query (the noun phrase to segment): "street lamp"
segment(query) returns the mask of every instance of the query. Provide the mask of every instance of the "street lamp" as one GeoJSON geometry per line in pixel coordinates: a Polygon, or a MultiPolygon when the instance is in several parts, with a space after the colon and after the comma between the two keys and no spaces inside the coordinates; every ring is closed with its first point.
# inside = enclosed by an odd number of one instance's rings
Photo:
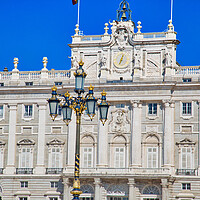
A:
{"type": "Polygon", "coordinates": [[[78,200],[80,195],[82,192],[80,189],[80,182],[79,178],[80,168],[80,134],[81,116],[85,109],[87,113],[91,120],[94,118],[95,114],[96,105],[99,100],[98,104],[100,115],[100,119],[103,125],[104,125],[107,119],[108,109],[110,105],[106,100],[106,94],[104,90],[101,94],[102,95],[101,99],[98,99],[93,96],[93,91],[94,87],[90,84],[89,91],[84,98],[81,94],[85,92],[84,89],[84,82],[87,75],[82,68],[84,64],[81,59],[79,63],[79,68],[74,72],[75,80],[75,87],[74,91],[79,95],[75,97],[70,96],[69,92],[62,94],[57,94],[57,89],[54,85],[52,88],[52,97],[48,100],[50,111],[50,115],[54,121],[58,114],[58,106],[60,102],[62,110],[63,116],[63,120],[67,125],[70,123],[72,115],[72,110],[74,110],[76,114],[76,136],[75,159],[75,169],[74,174],[73,189],[70,194],[73,194],[73,200],[78,200]]]}

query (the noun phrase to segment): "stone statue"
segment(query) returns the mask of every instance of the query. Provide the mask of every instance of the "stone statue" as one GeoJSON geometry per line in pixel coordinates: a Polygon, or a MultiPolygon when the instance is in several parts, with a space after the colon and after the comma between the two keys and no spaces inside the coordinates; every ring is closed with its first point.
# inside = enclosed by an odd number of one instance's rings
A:
{"type": "Polygon", "coordinates": [[[76,56],[72,56],[71,59],[71,64],[72,68],[78,68],[79,66],[78,60],[76,56]]]}
{"type": "Polygon", "coordinates": [[[168,52],[166,53],[165,54],[165,65],[167,66],[171,66],[172,64],[172,57],[170,53],[168,52]]]}

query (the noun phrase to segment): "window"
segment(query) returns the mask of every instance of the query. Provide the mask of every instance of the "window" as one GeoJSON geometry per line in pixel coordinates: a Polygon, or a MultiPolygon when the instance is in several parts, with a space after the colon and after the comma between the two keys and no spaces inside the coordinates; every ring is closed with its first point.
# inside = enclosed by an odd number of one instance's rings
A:
{"type": "Polygon", "coordinates": [[[51,150],[51,166],[49,167],[54,168],[61,168],[61,151],[60,147],[53,147],[51,150]]]}
{"type": "Polygon", "coordinates": [[[83,150],[83,167],[86,168],[91,168],[93,165],[93,148],[91,147],[84,147],[83,150]]]}
{"type": "Polygon", "coordinates": [[[24,116],[25,118],[29,118],[32,117],[33,106],[31,105],[25,105],[24,108],[25,108],[24,112],[24,116]]]}
{"type": "Polygon", "coordinates": [[[3,118],[3,105],[0,105],[0,118],[3,118]]]}
{"type": "Polygon", "coordinates": [[[58,200],[58,198],[56,197],[50,197],[49,200],[58,200]]]}
{"type": "Polygon", "coordinates": [[[26,197],[20,197],[19,200],[28,200],[28,198],[26,197]]]}
{"type": "Polygon", "coordinates": [[[151,115],[157,115],[157,103],[152,103],[148,104],[148,114],[151,115]]]}
{"type": "Polygon", "coordinates": [[[192,126],[183,126],[181,127],[182,129],[182,133],[192,133],[192,126]]]}
{"type": "Polygon", "coordinates": [[[157,168],[158,166],[158,148],[156,147],[148,147],[147,150],[147,161],[148,159],[147,164],[147,168],[157,168]]]}
{"type": "Polygon", "coordinates": [[[25,82],[25,85],[28,86],[32,86],[33,84],[33,82],[25,82]]]}
{"type": "Polygon", "coordinates": [[[55,86],[63,85],[62,84],[62,82],[55,82],[55,86]]]}
{"type": "Polygon", "coordinates": [[[54,182],[50,182],[51,188],[58,188],[58,182],[52,181],[54,182]]]}
{"type": "Polygon", "coordinates": [[[191,183],[182,183],[182,189],[185,190],[191,190],[191,183]]]}
{"type": "Polygon", "coordinates": [[[31,148],[27,147],[23,147],[21,150],[20,157],[20,164],[19,168],[32,168],[32,155],[31,148]]]}
{"type": "Polygon", "coordinates": [[[124,168],[125,166],[125,148],[123,147],[116,147],[115,150],[114,166],[116,168],[124,168]]]}
{"type": "Polygon", "coordinates": [[[192,113],[192,103],[182,103],[182,114],[185,115],[191,115],[192,113]]]}
{"type": "Polygon", "coordinates": [[[28,188],[28,181],[22,181],[20,182],[21,188],[28,188]]]}
{"type": "Polygon", "coordinates": [[[183,82],[191,82],[192,81],[191,78],[183,78],[183,82]]]}
{"type": "Polygon", "coordinates": [[[181,168],[184,169],[191,169],[193,168],[192,161],[193,163],[192,148],[190,147],[182,147],[181,150],[181,168]]]}
{"type": "Polygon", "coordinates": [[[116,108],[125,108],[125,104],[116,104],[116,108]]]}
{"type": "Polygon", "coordinates": [[[4,85],[4,83],[0,83],[0,87],[3,87],[4,85]]]}

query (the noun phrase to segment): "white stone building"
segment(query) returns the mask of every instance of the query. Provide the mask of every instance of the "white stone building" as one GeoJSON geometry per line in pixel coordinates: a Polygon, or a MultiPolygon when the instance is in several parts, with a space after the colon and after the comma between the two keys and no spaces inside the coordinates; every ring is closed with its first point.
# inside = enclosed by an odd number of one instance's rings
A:
{"type": "Polygon", "coordinates": [[[47,70],[47,58],[43,59],[44,68],[40,71],[32,71],[22,72],[17,69],[18,59],[14,58],[14,69],[10,72],[6,71],[0,72],[0,192],[1,200],[71,200],[71,195],[74,167],[75,137],[75,114],[68,127],[63,123],[61,113],[54,122],[50,118],[47,100],[51,95],[51,87],[56,83],[59,93],[64,93],[68,90],[73,96],[74,82],[73,73],[77,67],[80,59],[85,63],[83,67],[87,74],[85,91],[91,83],[94,87],[95,96],[99,97],[103,88],[107,93],[107,99],[111,104],[109,111],[109,118],[104,127],[99,121],[98,112],[92,122],[86,114],[82,115],[81,136],[81,169],[80,176],[82,193],[81,200],[185,200],[200,199],[200,155],[199,151],[200,141],[200,112],[199,108],[200,96],[200,71],[199,66],[183,67],[176,62],[176,49],[179,42],[176,38],[174,27],[170,20],[167,32],[153,33],[141,33],[141,22],[135,27],[132,21],[124,19],[105,24],[105,31],[103,35],[85,36],[79,35],[79,27],[77,26],[70,45],[72,53],[72,66],[70,70],[62,71],[47,70]],[[108,33],[109,26],[111,27],[111,34],[108,33]]]}

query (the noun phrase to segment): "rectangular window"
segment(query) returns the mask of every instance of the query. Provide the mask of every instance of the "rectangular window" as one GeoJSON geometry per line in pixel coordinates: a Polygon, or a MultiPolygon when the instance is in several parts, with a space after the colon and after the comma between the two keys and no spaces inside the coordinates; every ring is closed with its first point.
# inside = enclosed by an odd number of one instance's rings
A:
{"type": "Polygon", "coordinates": [[[192,103],[182,103],[182,114],[185,115],[191,115],[192,113],[192,103]]]}
{"type": "Polygon", "coordinates": [[[55,148],[57,147],[53,148],[52,149],[51,156],[51,160],[52,164],[51,162],[52,166],[50,167],[55,168],[60,168],[61,156],[60,148],[55,148]]]}
{"type": "Polygon", "coordinates": [[[0,83],[0,87],[3,87],[4,85],[4,83],[0,83]]]}
{"type": "Polygon", "coordinates": [[[116,108],[125,108],[125,104],[116,104],[116,108]]]}
{"type": "Polygon", "coordinates": [[[156,147],[148,147],[147,150],[147,168],[158,168],[158,148],[156,147]]]}
{"type": "Polygon", "coordinates": [[[28,198],[26,197],[20,197],[19,200],[28,200],[28,198]]]}
{"type": "Polygon", "coordinates": [[[49,200],[58,200],[58,198],[56,197],[50,197],[49,200]]]}
{"type": "Polygon", "coordinates": [[[185,190],[191,190],[191,183],[182,183],[182,189],[185,190]]]}
{"type": "Polygon", "coordinates": [[[3,105],[0,105],[0,118],[3,118],[3,105]]]}
{"type": "Polygon", "coordinates": [[[182,132],[185,133],[192,133],[192,126],[182,126],[182,132]]]}
{"type": "Polygon", "coordinates": [[[63,85],[62,84],[62,82],[55,82],[55,86],[63,85]]]}
{"type": "Polygon", "coordinates": [[[93,167],[93,148],[91,147],[84,147],[83,150],[83,167],[85,168],[89,168],[93,167]]]}
{"type": "Polygon", "coordinates": [[[31,163],[32,163],[31,160],[32,156],[31,149],[29,148],[22,148],[20,156],[21,156],[20,168],[32,168],[31,163]]]}
{"type": "Polygon", "coordinates": [[[125,168],[125,148],[123,147],[116,147],[115,150],[114,166],[116,168],[125,168]]]}
{"type": "Polygon", "coordinates": [[[24,117],[28,117],[26,118],[32,117],[33,105],[25,105],[24,108],[25,108],[24,117]]]}
{"type": "Polygon", "coordinates": [[[191,82],[192,81],[191,78],[183,78],[183,82],[191,82]]]}
{"type": "Polygon", "coordinates": [[[22,181],[20,182],[21,188],[28,188],[28,181],[22,181]]]}
{"type": "Polygon", "coordinates": [[[58,182],[52,181],[54,182],[50,182],[51,188],[58,188],[58,182]]]}
{"type": "Polygon", "coordinates": [[[157,103],[152,103],[148,104],[148,114],[151,115],[157,115],[157,103]]]}
{"type": "Polygon", "coordinates": [[[33,84],[33,82],[25,82],[25,85],[28,86],[32,86],[33,84]]]}
{"type": "Polygon", "coordinates": [[[190,147],[182,147],[181,150],[181,162],[182,160],[181,167],[183,169],[192,169],[192,148],[190,147]]]}

